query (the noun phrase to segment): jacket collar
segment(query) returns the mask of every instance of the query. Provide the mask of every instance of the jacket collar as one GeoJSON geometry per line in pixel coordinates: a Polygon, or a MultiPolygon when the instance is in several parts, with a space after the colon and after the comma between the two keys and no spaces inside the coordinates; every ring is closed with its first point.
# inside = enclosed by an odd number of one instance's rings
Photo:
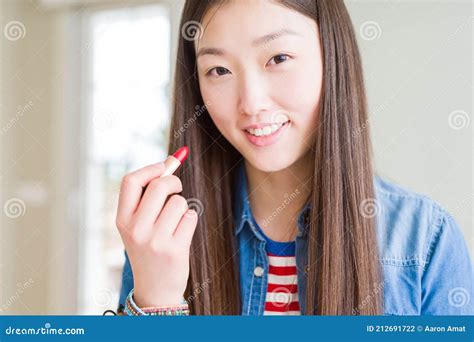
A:
{"type": "MultiPolygon", "coordinates": [[[[248,196],[247,179],[244,162],[243,161],[239,163],[236,175],[234,187],[235,221],[235,235],[239,234],[245,226],[248,226],[258,235],[255,231],[253,223],[255,221],[252,214],[248,196]]],[[[297,223],[299,231],[299,235],[303,236],[307,234],[309,219],[309,215],[311,206],[308,202],[298,215],[297,223]]]]}

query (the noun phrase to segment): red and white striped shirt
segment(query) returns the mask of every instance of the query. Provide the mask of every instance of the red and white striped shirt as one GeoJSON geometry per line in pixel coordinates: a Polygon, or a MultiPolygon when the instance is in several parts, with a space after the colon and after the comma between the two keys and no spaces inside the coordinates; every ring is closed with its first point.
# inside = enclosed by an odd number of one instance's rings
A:
{"type": "Polygon", "coordinates": [[[264,315],[301,315],[298,296],[298,290],[297,271],[295,253],[295,242],[279,242],[273,241],[267,238],[267,243],[266,247],[269,264],[267,293],[266,297],[264,315]]]}

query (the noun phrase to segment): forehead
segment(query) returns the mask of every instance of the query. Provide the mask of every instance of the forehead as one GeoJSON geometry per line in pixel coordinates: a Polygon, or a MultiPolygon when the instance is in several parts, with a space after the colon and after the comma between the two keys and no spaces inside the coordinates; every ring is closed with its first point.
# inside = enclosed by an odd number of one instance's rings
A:
{"type": "Polygon", "coordinates": [[[264,0],[236,0],[225,2],[220,5],[210,8],[205,15],[201,23],[202,32],[194,42],[195,48],[202,46],[214,46],[237,45],[243,47],[251,47],[257,38],[270,33],[289,31],[296,32],[300,35],[314,38],[316,31],[316,24],[314,20],[296,11],[282,5],[278,1],[264,0]]]}

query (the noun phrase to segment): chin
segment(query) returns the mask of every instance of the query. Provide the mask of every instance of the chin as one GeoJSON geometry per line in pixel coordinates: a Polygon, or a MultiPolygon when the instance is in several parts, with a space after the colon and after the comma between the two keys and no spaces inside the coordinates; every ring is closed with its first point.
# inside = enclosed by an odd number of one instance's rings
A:
{"type": "Polygon", "coordinates": [[[252,165],[256,169],[262,172],[277,172],[285,169],[291,166],[295,161],[283,157],[283,155],[275,156],[263,157],[263,158],[255,155],[247,156],[244,155],[246,161],[252,165]]]}
{"type": "Polygon", "coordinates": [[[249,164],[254,168],[262,172],[277,172],[290,167],[298,160],[300,151],[295,148],[288,148],[289,143],[285,141],[281,141],[274,145],[265,147],[249,146],[249,142],[238,138],[231,140],[231,143],[240,153],[249,164]]]}

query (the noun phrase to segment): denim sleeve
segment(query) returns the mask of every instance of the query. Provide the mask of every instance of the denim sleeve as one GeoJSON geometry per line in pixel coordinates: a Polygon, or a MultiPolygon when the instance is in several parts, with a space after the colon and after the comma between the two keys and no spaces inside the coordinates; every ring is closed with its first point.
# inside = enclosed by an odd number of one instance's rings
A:
{"type": "Polygon", "coordinates": [[[122,280],[119,301],[119,306],[124,306],[126,297],[132,289],[133,287],[133,276],[131,267],[129,259],[127,254],[125,250],[125,262],[122,273],[122,280]]]}
{"type": "Polygon", "coordinates": [[[427,261],[423,275],[421,280],[422,284],[421,315],[474,315],[474,300],[473,296],[474,288],[474,270],[467,246],[462,233],[453,217],[442,209],[439,222],[430,239],[427,261]]]}

